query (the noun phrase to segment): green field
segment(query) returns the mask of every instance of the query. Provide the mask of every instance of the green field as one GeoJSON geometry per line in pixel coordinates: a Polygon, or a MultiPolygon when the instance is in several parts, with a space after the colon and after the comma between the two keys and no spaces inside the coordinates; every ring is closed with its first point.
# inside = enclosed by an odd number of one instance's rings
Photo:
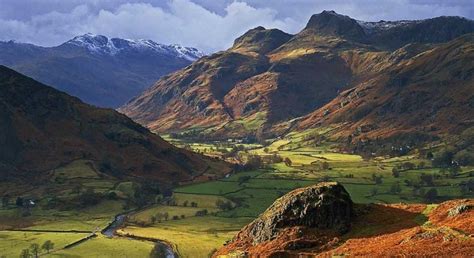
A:
{"type": "MultiPolygon", "coordinates": [[[[472,195],[461,195],[459,184],[473,177],[474,167],[462,167],[460,172],[454,177],[446,177],[439,169],[430,166],[430,161],[413,154],[401,157],[375,157],[371,159],[364,159],[359,155],[336,152],[332,143],[315,146],[307,145],[304,140],[307,135],[313,132],[294,133],[285,138],[275,140],[264,147],[247,146],[239,154],[243,156],[248,155],[270,156],[276,154],[291,160],[292,164],[279,163],[267,164],[265,169],[234,173],[229,177],[214,181],[175,188],[173,198],[178,201],[174,207],[156,206],[140,214],[143,220],[155,213],[166,212],[175,215],[185,215],[183,219],[163,221],[142,228],[132,224],[124,229],[121,233],[140,236],[153,237],[171,242],[182,257],[206,257],[211,251],[220,247],[225,241],[230,239],[236,231],[261,213],[279,197],[293,189],[314,184],[323,181],[337,181],[343,184],[356,203],[413,203],[426,202],[423,193],[434,187],[438,192],[437,201],[463,197],[472,197],[472,195]],[[199,207],[209,208],[209,215],[202,217],[191,216],[196,208],[182,207],[184,201],[195,201],[199,207]],[[415,194],[413,185],[407,185],[407,180],[415,184],[419,183],[421,174],[434,175],[433,185],[419,185],[415,194]],[[392,173],[392,169],[407,162],[413,163],[415,168],[402,170],[396,178],[392,173]],[[215,205],[218,199],[231,201],[235,206],[231,209],[221,209],[215,205]],[[376,182],[373,176],[382,178],[376,182]],[[321,166],[322,162],[327,163],[326,167],[321,166]],[[419,167],[419,163],[424,163],[424,167],[419,167]]],[[[232,145],[238,143],[186,143],[196,150],[213,150],[212,155],[217,155],[219,151],[232,149],[232,145]]],[[[323,132],[331,129],[327,128],[323,132]]]]}
{"type": "MultiPolygon", "coordinates": [[[[101,234],[68,250],[63,247],[109,224],[116,215],[133,208],[125,201],[133,197],[138,183],[121,180],[102,174],[87,160],[79,160],[51,172],[50,183],[47,187],[30,188],[5,184],[0,186],[12,188],[14,196],[37,197],[37,204],[26,217],[22,215],[22,209],[15,207],[12,200],[7,207],[0,208],[0,229],[38,230],[40,232],[0,231],[0,255],[14,257],[34,242],[41,243],[50,239],[56,246],[49,256],[53,257],[146,257],[153,246],[152,242],[135,240],[129,237],[149,238],[167,241],[181,257],[206,257],[227,242],[243,227],[259,215],[279,197],[294,189],[326,181],[337,181],[343,184],[355,203],[407,203],[436,202],[456,198],[472,198],[474,195],[462,191],[460,184],[474,178],[474,167],[462,167],[452,175],[444,169],[432,166],[430,161],[414,152],[402,157],[374,157],[367,159],[355,154],[337,152],[336,144],[326,141],[316,144],[308,140],[318,134],[329,132],[331,127],[290,134],[286,137],[269,141],[265,145],[244,143],[235,140],[222,142],[195,142],[164,137],[176,145],[194,150],[210,156],[225,157],[230,161],[245,160],[254,155],[262,158],[261,168],[237,172],[213,181],[176,187],[171,197],[156,196],[161,200],[129,214],[125,227],[117,231],[122,237],[107,238],[101,234]],[[91,189],[103,197],[98,204],[86,207],[72,208],[68,206],[48,207],[48,203],[54,196],[71,201],[87,191],[91,189]],[[428,200],[425,194],[433,188],[438,192],[434,199],[428,200]],[[268,162],[275,154],[281,158],[276,163],[268,162]],[[46,232],[49,230],[63,231],[58,233],[46,232]],[[69,232],[77,229],[85,233],[69,232]],[[397,176],[392,172],[395,167],[398,172],[397,176]],[[108,197],[113,191],[114,199],[108,197]]],[[[249,128],[255,125],[249,122],[249,128]]]]}
{"type": "Polygon", "coordinates": [[[119,238],[110,239],[98,233],[98,237],[93,238],[71,248],[63,249],[68,245],[88,236],[93,232],[99,232],[109,224],[117,214],[124,212],[125,200],[119,197],[131,195],[132,182],[120,182],[116,179],[100,173],[88,160],[77,160],[60,168],[50,171],[49,183],[32,188],[24,185],[9,186],[11,199],[8,206],[0,206],[0,256],[11,257],[18,257],[23,249],[28,249],[32,243],[40,246],[47,240],[54,242],[54,247],[48,255],[44,249],[40,255],[48,257],[143,257],[149,255],[154,243],[147,241],[141,241],[119,238]],[[71,203],[76,203],[76,198],[82,194],[91,191],[102,196],[99,203],[85,207],[76,207],[71,203]],[[15,201],[17,197],[34,200],[35,205],[28,208],[15,206],[15,201]],[[106,197],[108,192],[117,192],[117,198],[111,199],[106,197]],[[62,200],[60,204],[50,204],[54,198],[62,200]]]}

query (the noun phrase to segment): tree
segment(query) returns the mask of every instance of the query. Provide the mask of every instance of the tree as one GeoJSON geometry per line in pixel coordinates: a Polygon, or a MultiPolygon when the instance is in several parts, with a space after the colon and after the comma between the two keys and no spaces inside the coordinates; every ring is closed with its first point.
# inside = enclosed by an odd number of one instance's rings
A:
{"type": "Polygon", "coordinates": [[[393,167],[392,169],[392,173],[393,177],[398,178],[400,176],[400,172],[398,168],[397,167],[393,167]]]}
{"type": "Polygon", "coordinates": [[[21,207],[23,206],[23,198],[21,197],[17,197],[15,202],[16,206],[21,207]]]}
{"type": "Polygon", "coordinates": [[[44,242],[41,248],[47,252],[47,253],[54,248],[54,243],[50,240],[48,240],[44,242]]]}
{"type": "Polygon", "coordinates": [[[155,244],[149,255],[150,258],[157,258],[166,257],[167,251],[167,249],[165,245],[163,244],[155,244]]]}
{"type": "Polygon", "coordinates": [[[411,162],[405,162],[402,164],[402,168],[405,170],[413,170],[415,168],[415,164],[411,162]]]}
{"type": "Polygon", "coordinates": [[[208,214],[208,210],[207,209],[203,209],[203,210],[196,211],[195,216],[204,216],[208,214]]]}
{"type": "Polygon", "coordinates": [[[374,196],[378,194],[378,189],[374,187],[374,188],[371,189],[371,196],[374,196]]]}
{"type": "Polygon", "coordinates": [[[248,155],[247,160],[246,164],[245,162],[245,167],[248,169],[257,169],[262,167],[263,166],[263,162],[261,157],[257,155],[248,155]]]}
{"type": "Polygon", "coordinates": [[[426,166],[425,162],[421,161],[418,165],[417,168],[420,169],[424,169],[426,166]]]}
{"type": "Polygon", "coordinates": [[[383,182],[383,177],[382,176],[378,176],[376,179],[375,183],[378,184],[382,184],[383,182]]]}
{"type": "Polygon", "coordinates": [[[390,189],[390,192],[394,194],[397,194],[401,192],[401,187],[399,183],[398,182],[394,184],[393,184],[390,189]]]}
{"type": "Polygon", "coordinates": [[[448,169],[449,175],[452,179],[453,178],[457,177],[462,170],[461,169],[459,165],[454,165],[452,166],[448,169]]]}
{"type": "Polygon", "coordinates": [[[30,258],[30,253],[29,249],[23,249],[20,255],[20,258],[30,258]]]}
{"type": "Polygon", "coordinates": [[[241,185],[249,181],[251,178],[250,176],[240,176],[238,179],[238,185],[241,185]]]}
{"type": "Polygon", "coordinates": [[[433,186],[434,184],[434,180],[433,175],[429,174],[422,173],[420,176],[420,178],[421,182],[422,182],[428,186],[433,186]]]}
{"type": "Polygon", "coordinates": [[[329,163],[325,161],[323,163],[322,161],[322,166],[321,166],[323,170],[325,170],[329,169],[329,163]]]}
{"type": "Polygon", "coordinates": [[[71,193],[79,194],[82,190],[82,185],[77,185],[73,187],[71,191],[73,192],[71,193]]]}
{"type": "Polygon", "coordinates": [[[285,166],[291,167],[292,166],[292,162],[287,156],[284,160],[284,163],[287,165],[285,166]]]}
{"type": "Polygon", "coordinates": [[[454,151],[450,148],[447,148],[435,154],[433,159],[432,161],[432,165],[435,167],[447,167],[451,166],[453,159],[454,155],[454,151]]]}
{"type": "Polygon", "coordinates": [[[432,188],[426,192],[424,196],[424,198],[426,201],[431,202],[435,201],[438,197],[438,191],[434,188],[432,188]]]}
{"type": "Polygon", "coordinates": [[[30,250],[32,254],[35,258],[39,257],[40,246],[36,243],[34,243],[30,245],[30,250]]]}
{"type": "Polygon", "coordinates": [[[232,203],[229,201],[224,201],[220,199],[216,201],[216,207],[217,207],[222,210],[224,211],[231,210],[233,207],[232,203]]]}
{"type": "Polygon", "coordinates": [[[9,204],[10,200],[10,196],[7,194],[8,195],[4,195],[2,198],[2,207],[7,207],[9,204]]]}

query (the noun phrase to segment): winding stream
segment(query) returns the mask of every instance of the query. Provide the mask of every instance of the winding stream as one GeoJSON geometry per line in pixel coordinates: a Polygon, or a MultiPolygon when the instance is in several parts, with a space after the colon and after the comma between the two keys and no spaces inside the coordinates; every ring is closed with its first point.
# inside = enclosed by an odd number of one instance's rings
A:
{"type": "Polygon", "coordinates": [[[127,236],[127,237],[119,235],[116,234],[116,230],[120,228],[123,224],[127,215],[128,214],[122,214],[115,216],[114,221],[102,231],[102,234],[108,237],[121,237],[138,240],[144,240],[153,242],[158,246],[162,246],[165,250],[165,258],[178,258],[178,255],[174,253],[173,249],[167,244],[165,242],[157,240],[151,240],[147,238],[136,237],[132,236],[127,236]]]}

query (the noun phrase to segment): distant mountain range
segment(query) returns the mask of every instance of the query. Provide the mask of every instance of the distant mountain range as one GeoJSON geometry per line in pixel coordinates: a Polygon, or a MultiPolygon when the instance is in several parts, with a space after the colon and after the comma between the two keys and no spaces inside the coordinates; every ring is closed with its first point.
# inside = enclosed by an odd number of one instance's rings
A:
{"type": "Polygon", "coordinates": [[[185,47],[178,45],[163,45],[150,40],[131,40],[116,38],[110,38],[100,35],[86,34],[74,38],[56,47],[41,47],[30,44],[18,43],[12,41],[6,42],[0,42],[0,64],[10,67],[35,79],[77,97],[88,103],[103,107],[118,107],[148,87],[159,78],[164,75],[182,68],[204,55],[203,53],[194,48],[185,47]]]}
{"type": "Polygon", "coordinates": [[[225,173],[230,170],[225,163],[189,151],[178,149],[125,116],[113,110],[94,107],[64,93],[35,81],[4,66],[0,66],[0,147],[0,182],[41,182],[50,175],[51,171],[77,160],[88,160],[94,168],[106,175],[118,178],[125,178],[154,180],[165,186],[192,179],[196,176],[215,171],[225,173]]]}
{"type": "Polygon", "coordinates": [[[209,138],[217,138],[259,136],[270,137],[280,136],[292,131],[323,126],[335,128],[332,132],[337,139],[350,138],[353,142],[367,138],[382,139],[396,135],[418,133],[425,136],[415,138],[421,140],[448,133],[459,133],[474,125],[470,114],[474,114],[474,35],[474,21],[459,17],[439,17],[425,20],[364,22],[330,11],[325,11],[312,16],[304,29],[294,36],[276,29],[254,28],[238,38],[230,49],[202,58],[185,68],[170,75],[165,76],[143,93],[118,110],[156,132],[171,132],[192,129],[209,138]]]}

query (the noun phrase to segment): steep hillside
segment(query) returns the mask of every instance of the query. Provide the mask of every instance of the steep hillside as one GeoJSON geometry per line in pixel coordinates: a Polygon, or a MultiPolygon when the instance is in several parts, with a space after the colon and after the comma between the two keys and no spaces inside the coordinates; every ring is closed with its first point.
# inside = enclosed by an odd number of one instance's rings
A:
{"type": "MultiPolygon", "coordinates": [[[[358,83],[351,89],[341,92],[335,99],[298,122],[298,128],[302,129],[333,124],[341,124],[335,132],[336,136],[350,137],[354,140],[368,138],[372,139],[381,138],[388,138],[400,134],[415,134],[422,137],[418,137],[422,141],[427,138],[448,134],[459,134],[474,125],[473,115],[474,109],[474,49],[474,34],[468,34],[444,44],[438,45],[410,58],[400,61],[394,66],[388,66],[376,75],[365,81],[358,83]]],[[[385,58],[391,59],[397,59],[399,54],[409,52],[413,45],[409,45],[385,58]]],[[[354,61],[355,55],[351,54],[350,59],[354,61]]]]}
{"type": "Polygon", "coordinates": [[[92,165],[106,175],[121,178],[143,178],[155,180],[164,185],[171,185],[184,180],[189,180],[204,173],[225,173],[229,170],[226,165],[191,152],[174,147],[123,115],[113,110],[96,108],[86,104],[75,98],[33,80],[3,66],[0,66],[0,154],[0,176],[2,181],[26,180],[30,182],[40,182],[51,170],[65,165],[75,160],[84,159],[92,161],[92,165]]]}
{"type": "Polygon", "coordinates": [[[0,42],[0,63],[27,75],[43,83],[50,85],[71,95],[78,97],[87,103],[103,107],[118,107],[142,91],[163,75],[173,72],[186,66],[203,55],[198,50],[177,45],[162,45],[149,40],[128,40],[116,38],[109,38],[100,35],[86,34],[74,38],[57,47],[41,47],[33,45],[10,42],[0,42]]]}
{"type": "MultiPolygon", "coordinates": [[[[327,104],[345,90],[382,79],[396,81],[397,71],[410,66],[417,69],[413,61],[422,53],[434,53],[435,44],[446,42],[470,32],[474,32],[474,22],[460,17],[442,17],[419,21],[381,22],[370,23],[358,21],[331,11],[325,11],[311,17],[306,27],[296,35],[289,35],[275,29],[254,28],[238,38],[230,49],[199,60],[188,67],[163,78],[141,95],[133,99],[119,110],[154,131],[161,132],[180,131],[192,128],[208,138],[218,138],[260,136],[269,137],[281,135],[294,127],[295,119],[312,113],[327,104]]],[[[469,71],[457,69],[453,74],[443,69],[456,69],[438,66],[437,78],[430,83],[439,83],[455,80],[460,84],[469,84],[470,75],[464,76],[455,73],[469,71]]],[[[470,57],[459,54],[447,56],[447,62],[465,62],[470,57]]],[[[306,120],[297,128],[305,128],[318,125],[318,121],[306,120]]],[[[469,48],[469,37],[464,39],[464,47],[469,48]]],[[[437,85],[425,91],[437,91],[437,85]]],[[[406,71],[405,78],[410,73],[406,71]]]]}
{"type": "Polygon", "coordinates": [[[258,218],[240,231],[233,240],[215,253],[213,257],[307,257],[354,256],[459,256],[468,257],[474,255],[474,241],[472,237],[474,230],[472,221],[474,213],[474,200],[470,199],[448,201],[437,205],[411,204],[395,204],[391,205],[373,204],[367,205],[353,204],[344,188],[338,183],[324,183],[292,191],[280,198],[258,218]]]}

